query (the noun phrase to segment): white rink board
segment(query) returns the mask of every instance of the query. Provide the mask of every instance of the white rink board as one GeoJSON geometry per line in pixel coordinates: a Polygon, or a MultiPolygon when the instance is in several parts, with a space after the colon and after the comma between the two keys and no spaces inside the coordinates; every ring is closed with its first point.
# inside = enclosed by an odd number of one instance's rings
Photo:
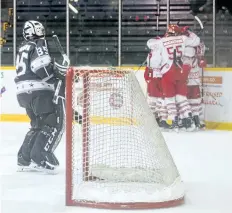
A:
{"type": "Polygon", "coordinates": [[[16,76],[16,74],[14,70],[1,70],[0,87],[0,91],[4,86],[6,90],[3,94],[2,94],[0,98],[1,114],[25,114],[25,110],[24,109],[19,107],[16,96],[16,86],[14,80],[14,79],[16,76]]]}
{"type": "MultiPolygon", "coordinates": [[[[207,93],[205,97],[206,104],[205,119],[206,121],[215,122],[221,122],[232,123],[232,101],[231,103],[232,97],[231,87],[232,77],[232,67],[230,71],[228,68],[224,71],[223,69],[218,71],[214,71],[213,67],[211,72],[209,67],[205,73],[204,71],[204,77],[209,77],[208,82],[212,80],[212,83],[206,83],[207,86],[204,88],[204,92],[207,93]],[[221,78],[222,83],[214,83],[215,77],[221,78]]],[[[25,114],[24,109],[20,108],[18,105],[16,97],[16,87],[14,83],[15,74],[15,70],[1,70],[0,89],[5,85],[6,91],[1,95],[0,100],[1,110],[1,114],[13,115],[18,114],[25,114]]],[[[136,76],[145,95],[146,95],[146,83],[143,77],[143,67],[139,71],[135,72],[136,76]]]]}
{"type": "Polygon", "coordinates": [[[228,122],[228,123],[232,122],[232,93],[231,86],[232,76],[232,72],[224,71],[226,72],[220,71],[212,71],[214,72],[206,71],[208,72],[204,72],[205,83],[204,84],[204,90],[205,114],[205,120],[213,122],[228,122]]]}

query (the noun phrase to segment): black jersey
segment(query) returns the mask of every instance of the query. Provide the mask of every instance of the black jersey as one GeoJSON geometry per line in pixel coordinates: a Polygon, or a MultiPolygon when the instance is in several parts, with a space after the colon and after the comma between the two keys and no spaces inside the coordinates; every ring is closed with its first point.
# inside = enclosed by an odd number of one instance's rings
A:
{"type": "Polygon", "coordinates": [[[52,60],[49,53],[47,42],[45,39],[38,39],[36,40],[23,42],[18,51],[16,66],[16,71],[17,75],[15,79],[15,82],[17,86],[17,94],[20,93],[29,92],[37,90],[54,90],[53,82],[54,76],[54,71],[53,67],[52,60]]]}

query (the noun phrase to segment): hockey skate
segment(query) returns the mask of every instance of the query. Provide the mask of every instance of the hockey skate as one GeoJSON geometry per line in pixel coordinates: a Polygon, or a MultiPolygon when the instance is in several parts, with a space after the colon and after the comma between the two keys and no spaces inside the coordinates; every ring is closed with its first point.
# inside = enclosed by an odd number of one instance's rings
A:
{"type": "Polygon", "coordinates": [[[170,125],[170,129],[174,130],[175,132],[179,132],[178,118],[177,115],[172,122],[172,125],[170,125]]]}
{"type": "Polygon", "coordinates": [[[38,171],[37,168],[38,166],[34,163],[30,162],[32,161],[27,161],[23,158],[21,154],[19,154],[18,157],[18,161],[17,163],[18,167],[17,171],[20,172],[33,172],[38,171]]]}
{"type": "Polygon", "coordinates": [[[17,171],[20,172],[28,172],[37,171],[36,166],[37,168],[37,165],[33,163],[30,162],[32,161],[26,160],[24,159],[21,152],[22,147],[21,147],[19,152],[18,154],[17,163],[18,167],[17,171]]]}
{"type": "Polygon", "coordinates": [[[161,119],[160,118],[155,116],[156,121],[159,127],[161,127],[161,119]]]}
{"type": "Polygon", "coordinates": [[[40,170],[39,171],[39,166],[36,164],[32,162],[28,165],[19,164],[18,162],[18,167],[17,171],[20,172],[39,172],[40,170]]]}
{"type": "Polygon", "coordinates": [[[207,127],[206,126],[204,122],[202,121],[200,121],[200,129],[203,130],[207,127]]]}
{"type": "Polygon", "coordinates": [[[190,132],[194,131],[196,127],[191,114],[190,112],[189,117],[185,118],[182,119],[182,122],[183,128],[181,128],[186,130],[184,131],[190,132]]]}
{"type": "Polygon", "coordinates": [[[170,124],[168,124],[165,120],[161,120],[159,123],[159,128],[160,126],[161,130],[165,132],[166,131],[170,131],[172,129],[170,124]]]}
{"type": "Polygon", "coordinates": [[[48,174],[57,174],[57,167],[59,166],[59,162],[55,155],[53,154],[55,153],[47,152],[42,152],[42,154],[46,160],[42,161],[41,162],[38,166],[37,169],[40,171],[44,172],[48,174]]]}
{"type": "Polygon", "coordinates": [[[37,171],[43,172],[47,174],[51,174],[54,175],[58,173],[57,169],[58,165],[55,166],[55,165],[48,163],[50,162],[45,161],[40,163],[42,164],[41,165],[37,165],[37,171]]]}
{"type": "Polygon", "coordinates": [[[205,128],[205,124],[202,122],[200,120],[199,116],[195,115],[194,117],[193,115],[193,120],[195,124],[197,130],[201,130],[205,128]]]}
{"type": "Polygon", "coordinates": [[[51,174],[53,175],[58,173],[56,169],[57,168],[51,165],[44,164],[43,166],[37,164],[33,162],[31,162],[30,165],[27,166],[21,165],[18,164],[18,170],[16,171],[21,172],[38,172],[47,174],[51,174]]]}
{"type": "Polygon", "coordinates": [[[23,159],[22,155],[19,155],[18,158],[18,164],[17,162],[18,167],[17,171],[20,172],[40,172],[48,174],[57,174],[56,168],[59,166],[59,163],[57,159],[52,152],[52,161],[53,162],[55,163],[51,163],[50,164],[49,159],[51,159],[51,157],[47,158],[46,156],[46,159],[48,159],[48,161],[42,161],[40,165],[39,165],[32,161],[29,162],[23,159]]]}

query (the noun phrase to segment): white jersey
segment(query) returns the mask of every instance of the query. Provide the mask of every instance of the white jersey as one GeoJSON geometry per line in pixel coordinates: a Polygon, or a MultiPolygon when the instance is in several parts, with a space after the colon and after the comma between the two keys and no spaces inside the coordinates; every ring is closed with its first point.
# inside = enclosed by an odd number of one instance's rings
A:
{"type": "Polygon", "coordinates": [[[190,63],[191,69],[188,78],[188,84],[186,85],[199,85],[201,84],[201,80],[200,76],[202,71],[202,69],[199,65],[199,58],[201,58],[204,56],[205,50],[205,46],[203,42],[199,42],[201,43],[196,47],[198,48],[189,47],[185,49],[188,50],[184,53],[183,57],[183,61],[188,61],[189,65],[190,63]]]}
{"type": "Polygon", "coordinates": [[[176,52],[176,57],[178,57],[182,58],[184,51],[185,53],[185,48],[190,47],[197,47],[200,43],[200,38],[195,34],[191,32],[190,32],[189,36],[185,36],[185,35],[178,36],[164,37],[160,39],[152,39],[148,40],[147,45],[149,49],[151,49],[152,53],[152,57],[150,60],[151,68],[158,69],[160,70],[161,75],[169,71],[174,62],[174,52],[176,52]]]}
{"type": "Polygon", "coordinates": [[[196,55],[199,57],[204,57],[206,48],[203,42],[200,42],[199,46],[197,46],[196,55]]]}
{"type": "Polygon", "coordinates": [[[159,46],[159,42],[160,38],[156,38],[154,39],[149,39],[147,43],[147,45],[151,51],[148,55],[147,58],[147,66],[152,69],[153,73],[152,76],[156,78],[158,78],[162,77],[161,71],[162,63],[161,65],[162,59],[161,51],[162,51],[160,44],[159,46]]]}
{"type": "Polygon", "coordinates": [[[192,63],[191,65],[191,69],[189,74],[188,77],[188,81],[187,85],[199,85],[201,84],[200,79],[200,72],[202,68],[200,68],[198,64],[198,60],[197,57],[194,57],[190,59],[192,63]]]}

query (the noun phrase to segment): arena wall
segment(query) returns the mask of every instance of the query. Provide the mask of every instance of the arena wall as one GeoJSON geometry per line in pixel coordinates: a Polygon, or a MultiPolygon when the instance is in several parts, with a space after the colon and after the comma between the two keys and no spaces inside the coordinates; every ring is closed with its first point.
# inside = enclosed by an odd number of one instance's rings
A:
{"type": "MultiPolygon", "coordinates": [[[[204,87],[205,117],[207,128],[211,129],[226,130],[232,130],[232,89],[231,85],[232,79],[232,68],[207,68],[204,73],[203,79],[204,87]]],[[[28,122],[29,120],[25,114],[25,110],[19,107],[17,102],[16,95],[16,87],[14,82],[15,74],[15,67],[0,67],[0,91],[1,89],[0,98],[0,109],[1,107],[0,120],[2,122],[28,122]]],[[[145,95],[146,95],[146,82],[144,81],[143,74],[144,68],[130,67],[134,70],[137,78],[145,95]]]]}

